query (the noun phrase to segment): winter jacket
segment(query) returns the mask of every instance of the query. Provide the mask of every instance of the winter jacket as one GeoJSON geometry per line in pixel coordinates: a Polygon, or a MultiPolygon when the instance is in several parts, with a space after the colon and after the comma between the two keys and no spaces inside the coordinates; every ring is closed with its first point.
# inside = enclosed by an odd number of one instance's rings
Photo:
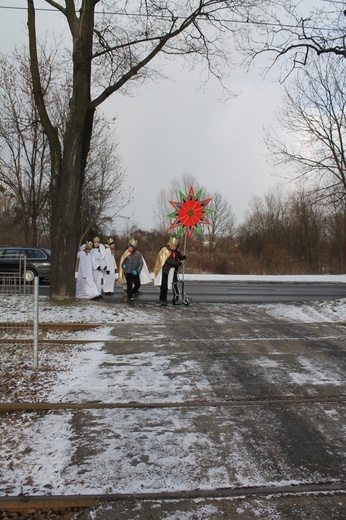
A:
{"type": "Polygon", "coordinates": [[[164,264],[162,269],[163,273],[168,274],[170,269],[170,268],[174,267],[176,271],[181,264],[183,257],[179,250],[178,252],[177,250],[175,251],[171,251],[164,264]]]}
{"type": "Polygon", "coordinates": [[[143,259],[141,253],[136,250],[135,252],[129,253],[127,257],[123,260],[122,264],[122,268],[125,274],[131,273],[131,272],[135,270],[138,274],[141,272],[143,265],[143,259]],[[127,265],[124,269],[123,265],[127,265]]]}

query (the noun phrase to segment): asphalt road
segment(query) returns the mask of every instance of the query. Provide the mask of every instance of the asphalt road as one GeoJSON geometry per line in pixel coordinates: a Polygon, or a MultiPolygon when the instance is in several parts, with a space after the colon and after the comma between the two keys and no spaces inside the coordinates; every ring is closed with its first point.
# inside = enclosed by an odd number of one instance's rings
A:
{"type": "MultiPolygon", "coordinates": [[[[319,301],[346,298],[346,284],[340,283],[270,283],[246,282],[248,283],[229,282],[201,282],[189,281],[185,283],[185,291],[194,303],[263,303],[286,302],[319,301]]],[[[136,297],[143,302],[154,302],[158,300],[158,290],[152,285],[141,286],[142,295],[136,297]]],[[[121,288],[116,286],[114,295],[110,296],[104,296],[105,301],[123,301],[123,292],[121,288]]],[[[40,295],[49,295],[49,286],[40,286],[40,295]]],[[[169,291],[169,299],[171,296],[171,291],[169,291]]]]}
{"type": "Polygon", "coordinates": [[[186,282],[185,289],[188,295],[196,302],[225,303],[260,303],[312,301],[346,298],[346,284],[324,284],[290,283],[230,283],[215,282],[211,283],[198,283],[186,282]]]}

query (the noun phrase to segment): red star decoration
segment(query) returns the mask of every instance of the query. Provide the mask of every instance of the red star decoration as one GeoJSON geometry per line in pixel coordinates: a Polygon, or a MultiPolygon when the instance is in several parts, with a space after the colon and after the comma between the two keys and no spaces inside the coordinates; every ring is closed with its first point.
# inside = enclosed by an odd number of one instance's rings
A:
{"type": "Polygon", "coordinates": [[[167,216],[175,219],[168,229],[170,230],[179,227],[184,228],[186,231],[187,238],[191,238],[195,230],[201,234],[200,225],[211,225],[206,216],[214,211],[206,208],[212,199],[208,198],[199,201],[202,189],[195,195],[193,187],[191,186],[188,192],[187,196],[180,192],[181,201],[168,201],[176,210],[167,216]]]}

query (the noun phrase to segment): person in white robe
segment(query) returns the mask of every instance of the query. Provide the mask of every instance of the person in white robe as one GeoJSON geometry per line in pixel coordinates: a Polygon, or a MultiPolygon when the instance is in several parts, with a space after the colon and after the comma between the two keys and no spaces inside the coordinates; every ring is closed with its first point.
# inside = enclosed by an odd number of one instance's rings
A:
{"type": "Polygon", "coordinates": [[[99,295],[102,299],[102,283],[103,273],[106,269],[105,254],[105,249],[104,245],[99,243],[100,240],[99,237],[93,237],[93,246],[90,254],[92,259],[93,271],[94,280],[97,288],[99,292],[99,295]]]}
{"type": "Polygon", "coordinates": [[[77,274],[79,265],[79,260],[81,253],[85,251],[85,244],[82,244],[77,254],[76,260],[75,275],[77,278],[77,274]]]}
{"type": "Polygon", "coordinates": [[[76,298],[81,299],[88,299],[90,300],[99,299],[99,294],[98,290],[94,281],[93,272],[92,260],[90,252],[92,248],[92,243],[88,241],[85,245],[85,251],[80,251],[78,255],[79,257],[76,286],[76,298]]]}
{"type": "Polygon", "coordinates": [[[117,266],[115,255],[115,243],[113,239],[109,238],[105,247],[105,255],[106,269],[103,275],[103,290],[104,294],[109,295],[114,294],[114,288],[116,276],[117,266]]]}

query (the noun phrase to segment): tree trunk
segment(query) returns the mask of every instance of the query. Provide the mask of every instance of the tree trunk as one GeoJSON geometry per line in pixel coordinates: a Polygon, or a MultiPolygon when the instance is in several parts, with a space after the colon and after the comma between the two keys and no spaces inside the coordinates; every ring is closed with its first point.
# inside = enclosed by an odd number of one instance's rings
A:
{"type": "Polygon", "coordinates": [[[63,13],[67,16],[73,42],[73,86],[62,149],[58,135],[58,129],[53,126],[46,108],[40,76],[38,63],[35,20],[35,10],[33,0],[28,0],[28,22],[31,71],[35,101],[42,124],[48,137],[51,157],[51,183],[50,188],[52,213],[51,226],[51,249],[52,255],[51,288],[50,295],[52,299],[59,300],[73,299],[75,295],[75,261],[77,252],[80,227],[80,207],[85,167],[90,145],[95,108],[91,108],[90,95],[90,85],[95,1],[83,0],[78,18],[73,10],[69,9],[63,13]]]}
{"type": "Polygon", "coordinates": [[[51,272],[50,295],[52,299],[57,300],[73,299],[75,295],[75,266],[80,234],[80,211],[86,159],[88,153],[93,123],[94,110],[89,110],[85,119],[83,131],[77,133],[75,128],[67,130],[65,136],[63,160],[58,182],[51,185],[52,212],[51,229],[51,248],[54,267],[51,272]]]}

